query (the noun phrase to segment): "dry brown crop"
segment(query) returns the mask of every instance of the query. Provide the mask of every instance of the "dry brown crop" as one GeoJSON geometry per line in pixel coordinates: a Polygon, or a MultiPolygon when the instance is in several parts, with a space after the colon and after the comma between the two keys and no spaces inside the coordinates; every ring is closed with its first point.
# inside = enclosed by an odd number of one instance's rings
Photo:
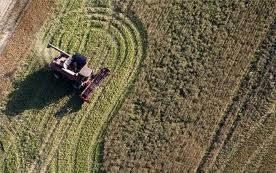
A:
{"type": "MultiPolygon", "coordinates": [[[[276,3],[272,0],[263,1],[259,0],[222,1],[206,0],[202,1],[158,0],[148,0],[144,1],[132,0],[41,0],[33,1],[17,1],[14,9],[10,16],[18,16],[18,20],[7,18],[14,26],[0,58],[0,172],[144,172],[276,172],[276,128],[276,45],[276,3]],[[96,70],[104,66],[111,69],[112,74],[93,95],[90,104],[80,105],[77,92],[72,90],[66,81],[56,81],[46,66],[56,52],[46,50],[46,44],[50,41],[69,53],[80,52],[89,57],[89,65],[96,70]]],[[[3,8],[7,9],[7,5],[3,3],[3,8]]]]}

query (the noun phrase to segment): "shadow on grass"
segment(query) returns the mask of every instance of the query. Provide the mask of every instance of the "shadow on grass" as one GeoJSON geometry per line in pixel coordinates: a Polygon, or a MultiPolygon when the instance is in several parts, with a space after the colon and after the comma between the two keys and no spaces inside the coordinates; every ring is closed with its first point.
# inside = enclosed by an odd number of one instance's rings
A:
{"type": "Polygon", "coordinates": [[[52,72],[45,68],[43,68],[28,75],[23,81],[14,82],[14,86],[15,90],[9,94],[7,103],[4,111],[6,115],[10,116],[14,116],[18,115],[26,110],[34,109],[37,110],[41,109],[46,106],[52,104],[57,103],[62,97],[68,96],[69,98],[68,102],[61,107],[57,107],[57,112],[53,115],[57,117],[62,117],[66,114],[76,112],[81,109],[82,102],[81,102],[77,92],[72,88],[68,81],[64,80],[65,79],[58,80],[54,78],[52,72]]]}

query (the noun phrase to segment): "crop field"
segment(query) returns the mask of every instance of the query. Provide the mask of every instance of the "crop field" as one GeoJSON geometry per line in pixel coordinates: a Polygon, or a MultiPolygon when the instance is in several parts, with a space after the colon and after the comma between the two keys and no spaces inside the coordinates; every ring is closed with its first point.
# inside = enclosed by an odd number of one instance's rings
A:
{"type": "Polygon", "coordinates": [[[17,27],[7,43],[0,58],[5,60],[0,66],[0,172],[6,173],[23,172],[31,173],[40,172],[68,173],[73,172],[246,172],[276,172],[276,34],[276,4],[273,0],[207,1],[149,0],[144,1],[132,0],[39,0],[35,2],[24,0],[24,9],[18,20],[17,27]],[[58,52],[46,48],[48,41],[69,53],[79,52],[88,57],[88,66],[95,71],[107,66],[111,71],[111,75],[96,89],[91,98],[91,103],[81,104],[78,91],[74,90],[66,80],[56,80],[47,65],[58,52]]]}
{"type": "Polygon", "coordinates": [[[123,99],[129,84],[132,82],[144,53],[144,43],[143,34],[136,28],[136,23],[122,13],[113,11],[108,2],[96,6],[85,1],[58,1],[56,15],[50,23],[45,25],[42,32],[38,34],[37,39],[29,56],[15,75],[14,89],[9,94],[2,111],[9,119],[14,133],[10,131],[9,127],[1,126],[1,146],[5,156],[1,161],[1,172],[43,172],[47,171],[66,172],[90,172],[93,168],[95,149],[102,128],[107,120],[123,99]],[[111,77],[94,93],[90,104],[81,105],[78,97],[79,93],[75,92],[64,82],[54,80],[49,70],[45,67],[55,53],[46,49],[46,44],[49,40],[60,47],[71,53],[79,51],[91,58],[88,63],[95,71],[102,67],[108,67],[112,72],[111,77]]]}
{"type": "Polygon", "coordinates": [[[123,11],[137,14],[148,28],[148,40],[149,44],[148,55],[143,62],[141,72],[134,87],[126,99],[121,108],[111,121],[104,139],[102,166],[106,172],[224,172],[276,172],[275,137],[275,105],[276,101],[275,92],[275,71],[276,66],[275,49],[275,1],[249,1],[176,1],[172,3],[165,1],[149,1],[145,3],[140,1],[116,2],[117,6],[123,11]]]}

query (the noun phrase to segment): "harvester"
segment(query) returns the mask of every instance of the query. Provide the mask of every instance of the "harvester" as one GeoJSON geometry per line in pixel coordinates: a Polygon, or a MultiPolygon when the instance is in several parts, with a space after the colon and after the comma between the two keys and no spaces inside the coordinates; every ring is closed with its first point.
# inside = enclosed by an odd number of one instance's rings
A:
{"type": "Polygon", "coordinates": [[[83,101],[88,102],[90,97],[92,93],[101,82],[104,78],[105,78],[110,74],[110,70],[107,68],[102,68],[98,73],[94,74],[92,69],[90,69],[87,65],[87,59],[85,56],[78,53],[71,55],[53,45],[49,43],[46,48],[52,48],[60,52],[60,54],[53,58],[51,62],[49,64],[50,69],[52,70],[55,78],[59,79],[64,78],[68,80],[69,80],[73,87],[81,92],[80,97],[83,101]]]}

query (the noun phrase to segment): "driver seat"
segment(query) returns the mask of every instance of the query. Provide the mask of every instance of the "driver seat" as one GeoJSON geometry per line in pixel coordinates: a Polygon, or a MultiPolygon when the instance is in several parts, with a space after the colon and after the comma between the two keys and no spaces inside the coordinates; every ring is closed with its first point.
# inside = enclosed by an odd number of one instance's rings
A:
{"type": "Polygon", "coordinates": [[[72,57],[68,57],[63,64],[63,68],[65,69],[69,69],[68,68],[72,61],[72,57]]]}

